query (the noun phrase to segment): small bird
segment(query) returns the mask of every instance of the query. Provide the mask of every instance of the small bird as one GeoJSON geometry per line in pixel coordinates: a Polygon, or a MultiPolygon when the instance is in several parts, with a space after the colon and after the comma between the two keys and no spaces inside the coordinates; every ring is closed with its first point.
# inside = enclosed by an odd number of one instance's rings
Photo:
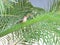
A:
{"type": "Polygon", "coordinates": [[[24,22],[28,21],[27,20],[28,16],[24,16],[21,20],[17,21],[17,23],[16,24],[24,22]]]}
{"type": "Polygon", "coordinates": [[[26,22],[28,17],[29,16],[24,16],[22,20],[22,22],[26,22]]]}
{"type": "Polygon", "coordinates": [[[32,16],[33,15],[29,13],[22,18],[22,19],[17,22],[18,23],[16,24],[21,23],[23,22],[23,23],[27,21],[28,18],[32,16]]]}

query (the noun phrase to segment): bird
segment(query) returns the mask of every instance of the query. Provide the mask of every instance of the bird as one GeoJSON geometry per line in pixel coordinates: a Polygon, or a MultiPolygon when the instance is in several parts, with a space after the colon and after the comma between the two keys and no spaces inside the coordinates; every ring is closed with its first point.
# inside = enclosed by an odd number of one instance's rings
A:
{"type": "Polygon", "coordinates": [[[24,16],[24,17],[16,22],[16,24],[23,23],[25,23],[26,22],[28,17],[26,16],[24,16]]]}
{"type": "Polygon", "coordinates": [[[24,16],[22,20],[22,22],[26,22],[28,18],[28,16],[24,16]]]}
{"type": "Polygon", "coordinates": [[[23,15],[25,16],[21,19],[17,21],[17,25],[19,23],[24,23],[28,20],[29,16],[30,18],[32,14],[28,13],[29,14],[23,15]]]}

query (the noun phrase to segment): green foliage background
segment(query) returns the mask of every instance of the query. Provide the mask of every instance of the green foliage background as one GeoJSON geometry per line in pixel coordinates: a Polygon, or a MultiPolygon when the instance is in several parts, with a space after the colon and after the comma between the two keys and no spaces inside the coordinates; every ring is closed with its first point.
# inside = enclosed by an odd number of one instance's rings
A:
{"type": "MultiPolygon", "coordinates": [[[[60,7],[59,9],[60,4],[58,3],[55,5],[59,6],[55,8],[57,10],[53,10],[49,12],[47,12],[43,9],[38,8],[34,7],[30,4],[31,3],[27,1],[29,0],[25,0],[21,1],[23,0],[18,0],[18,2],[17,3],[13,2],[10,2],[6,0],[5,1],[3,0],[4,1],[0,0],[1,4],[0,5],[0,37],[4,36],[10,33],[14,36],[12,36],[13,38],[13,40],[15,40],[19,39],[18,43],[19,42],[21,42],[25,45],[27,44],[23,43],[24,42],[28,42],[29,44],[30,45],[31,45],[35,42],[37,41],[38,43],[38,45],[40,45],[39,41],[43,42],[42,43],[42,45],[46,44],[47,45],[59,45],[60,43],[60,39],[59,41],[60,37],[60,12],[59,14],[60,10],[59,12],[60,7]],[[28,13],[32,14],[32,17],[28,17],[30,18],[26,21],[28,22],[22,23],[15,24],[17,23],[17,22],[23,18],[23,16],[28,14],[28,13]],[[24,41],[21,41],[22,40],[24,41]]],[[[55,7],[51,7],[53,8],[55,7]]]]}

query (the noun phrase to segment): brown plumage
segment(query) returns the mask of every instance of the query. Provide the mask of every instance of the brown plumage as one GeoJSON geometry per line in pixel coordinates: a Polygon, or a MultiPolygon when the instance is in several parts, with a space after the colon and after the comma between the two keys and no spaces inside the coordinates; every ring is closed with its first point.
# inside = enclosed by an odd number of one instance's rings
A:
{"type": "Polygon", "coordinates": [[[18,24],[19,23],[26,22],[28,17],[26,16],[24,16],[22,20],[21,18],[21,20],[16,23],[18,24]]]}
{"type": "Polygon", "coordinates": [[[31,14],[29,13],[28,14],[24,16],[21,20],[16,23],[18,24],[19,23],[26,22],[30,15],[31,17],[31,14]]]}

